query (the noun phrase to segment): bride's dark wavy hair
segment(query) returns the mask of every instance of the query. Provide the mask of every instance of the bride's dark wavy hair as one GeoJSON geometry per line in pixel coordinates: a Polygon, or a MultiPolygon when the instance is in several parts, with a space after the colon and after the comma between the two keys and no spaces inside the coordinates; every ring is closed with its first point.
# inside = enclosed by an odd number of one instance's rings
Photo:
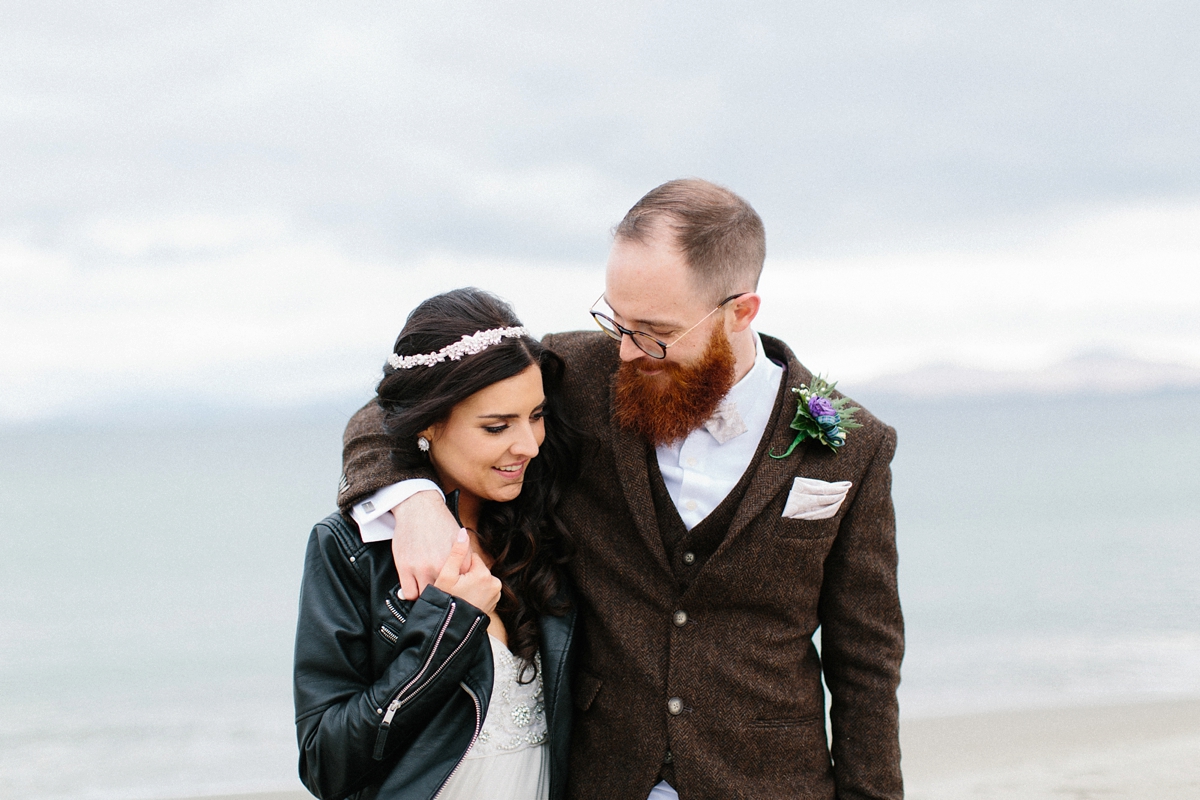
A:
{"type": "MultiPolygon", "coordinates": [[[[511,651],[524,662],[521,680],[535,678],[534,656],[538,649],[539,614],[562,615],[568,608],[561,567],[573,552],[570,536],[556,511],[565,483],[573,478],[577,466],[575,430],[564,416],[561,400],[563,361],[531,336],[505,338],[478,353],[432,365],[398,370],[387,364],[377,390],[394,464],[405,473],[429,468],[429,460],[415,444],[420,432],[446,419],[455,405],[494,383],[510,378],[536,364],[541,369],[545,398],[545,440],[527,468],[521,493],[512,502],[482,502],[477,534],[480,546],[495,560],[491,571],[502,581],[502,593],[496,609],[509,634],[511,651]]],[[[412,310],[392,349],[399,356],[433,353],[475,332],[522,325],[510,306],[498,297],[476,288],[462,288],[429,298],[412,310]]]]}

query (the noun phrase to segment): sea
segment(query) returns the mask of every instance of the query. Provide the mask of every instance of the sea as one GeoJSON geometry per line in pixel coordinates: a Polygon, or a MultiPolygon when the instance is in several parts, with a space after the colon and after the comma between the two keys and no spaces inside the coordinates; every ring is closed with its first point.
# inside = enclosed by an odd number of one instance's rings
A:
{"type": "MultiPolygon", "coordinates": [[[[311,526],[334,508],[342,430],[351,405],[302,411],[209,413],[0,427],[0,797],[27,800],[131,800],[298,788],[290,679],[295,612],[305,543],[311,526]]],[[[989,710],[1117,703],[1200,695],[1200,392],[1136,395],[911,399],[885,395],[858,398],[900,432],[893,468],[902,594],[908,641],[900,699],[908,719],[989,710]]]]}

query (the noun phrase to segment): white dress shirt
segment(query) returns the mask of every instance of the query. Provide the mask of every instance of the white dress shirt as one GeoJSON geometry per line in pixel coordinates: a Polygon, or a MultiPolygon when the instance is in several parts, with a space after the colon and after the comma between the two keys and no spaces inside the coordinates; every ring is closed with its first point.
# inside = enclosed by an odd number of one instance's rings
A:
{"type": "Polygon", "coordinates": [[[679,442],[656,447],[657,459],[667,489],[687,529],[691,529],[717,508],[738,482],[748,467],[768,426],[784,370],[766,356],[759,338],[755,333],[756,356],[753,368],[726,394],[714,418],[679,442]]]}
{"type": "Polygon", "coordinates": [[[444,497],[444,493],[435,482],[425,479],[409,479],[383,488],[353,506],[350,514],[359,527],[361,537],[364,543],[368,543],[393,539],[395,519],[391,510],[418,492],[430,490],[436,491],[444,497]]]}
{"type": "MultiPolygon", "coordinates": [[[[679,442],[656,447],[658,463],[668,492],[688,530],[700,522],[718,506],[736,485],[748,467],[768,426],[784,370],[766,356],[759,336],[755,332],[756,360],[749,372],[730,389],[713,418],[679,442]]],[[[416,492],[439,488],[429,480],[414,479],[387,486],[351,508],[351,515],[358,524],[364,542],[382,541],[393,537],[394,517],[390,510],[416,492]]],[[[648,800],[677,800],[678,795],[670,785],[663,782],[653,788],[648,800]]]]}

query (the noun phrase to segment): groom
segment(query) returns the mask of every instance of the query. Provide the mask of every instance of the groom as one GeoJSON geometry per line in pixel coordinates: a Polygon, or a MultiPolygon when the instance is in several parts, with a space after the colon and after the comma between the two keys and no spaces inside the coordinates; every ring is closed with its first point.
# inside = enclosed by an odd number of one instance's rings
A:
{"type": "MultiPolygon", "coordinates": [[[[577,555],[568,568],[577,589],[581,631],[574,678],[575,709],[568,792],[571,798],[902,798],[896,693],[903,647],[889,464],[895,448],[895,431],[861,409],[851,429],[828,402],[816,400],[812,425],[825,439],[808,438],[782,459],[796,438],[797,387],[813,387],[813,376],[783,343],[751,328],[762,299],[755,293],[766,249],[762,221],[748,203],[726,189],[698,179],[664,183],[641,199],[618,226],[607,266],[605,292],[591,312],[605,332],[551,334],[543,342],[566,360],[565,403],[587,439],[580,478],[563,500],[561,514],[575,538],[577,555]],[[827,745],[822,678],[831,695],[832,748],[827,745]],[[820,625],[821,655],[812,642],[820,625]]],[[[457,529],[437,494],[421,481],[400,482],[390,463],[374,402],[356,414],[346,431],[345,471],[338,504],[364,526],[379,525],[386,511],[404,501],[392,546],[408,598],[435,579],[457,529]]]]}

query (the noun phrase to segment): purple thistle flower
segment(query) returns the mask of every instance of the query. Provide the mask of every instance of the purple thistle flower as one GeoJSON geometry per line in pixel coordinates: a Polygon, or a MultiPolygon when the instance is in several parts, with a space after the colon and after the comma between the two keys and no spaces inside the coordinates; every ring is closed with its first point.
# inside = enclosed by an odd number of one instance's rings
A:
{"type": "Polygon", "coordinates": [[[811,395],[808,400],[808,409],[810,413],[814,418],[834,416],[836,412],[831,402],[828,398],[817,395],[811,395]]]}

